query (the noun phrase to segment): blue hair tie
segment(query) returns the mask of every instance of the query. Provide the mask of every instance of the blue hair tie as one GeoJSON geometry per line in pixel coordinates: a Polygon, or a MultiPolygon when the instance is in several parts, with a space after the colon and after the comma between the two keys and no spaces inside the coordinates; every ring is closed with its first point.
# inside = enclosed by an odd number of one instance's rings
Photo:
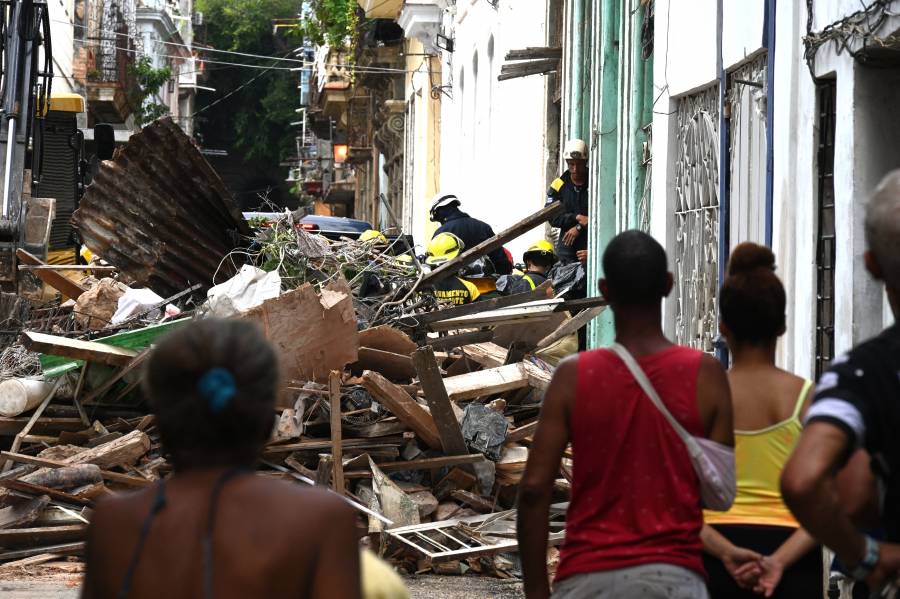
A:
{"type": "Polygon", "coordinates": [[[199,393],[206,399],[213,414],[217,414],[223,411],[229,404],[237,392],[236,381],[230,371],[221,367],[215,367],[207,371],[200,379],[197,386],[199,393]]]}

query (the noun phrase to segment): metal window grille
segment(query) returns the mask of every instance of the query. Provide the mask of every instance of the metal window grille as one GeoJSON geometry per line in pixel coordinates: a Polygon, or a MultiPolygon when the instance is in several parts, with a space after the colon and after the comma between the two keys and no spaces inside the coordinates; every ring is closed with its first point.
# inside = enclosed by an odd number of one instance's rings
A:
{"type": "Polygon", "coordinates": [[[816,350],[815,367],[817,378],[826,369],[834,356],[835,294],[835,258],[836,246],[834,208],[835,204],[834,181],[834,161],[836,82],[832,80],[822,80],[817,83],[818,125],[818,145],[817,162],[818,178],[816,254],[816,333],[815,346],[816,350]]]}
{"type": "Polygon", "coordinates": [[[718,243],[719,236],[718,157],[718,86],[711,87],[680,99],[677,110],[677,121],[675,167],[675,248],[674,252],[675,282],[674,298],[676,302],[675,333],[677,343],[710,352],[714,351],[714,341],[717,335],[718,243]]]}

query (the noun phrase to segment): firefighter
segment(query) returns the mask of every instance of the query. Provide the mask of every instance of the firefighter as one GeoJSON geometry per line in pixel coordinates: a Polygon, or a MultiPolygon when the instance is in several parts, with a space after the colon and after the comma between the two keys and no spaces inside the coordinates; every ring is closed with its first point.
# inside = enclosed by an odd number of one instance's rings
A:
{"type": "Polygon", "coordinates": [[[551,183],[548,192],[547,204],[560,200],[564,206],[564,212],[550,220],[551,225],[560,230],[556,244],[556,254],[561,264],[569,264],[581,258],[586,259],[588,232],[588,189],[589,179],[587,165],[587,145],[580,138],[567,141],[564,150],[564,157],[568,170],[551,183]]]}
{"type": "Polygon", "coordinates": [[[498,282],[497,286],[503,288],[503,292],[510,295],[534,290],[544,282],[550,269],[557,260],[553,245],[542,239],[531,245],[522,256],[525,264],[525,272],[521,274],[512,274],[507,276],[504,283],[498,282]]]}
{"type": "MultiPolygon", "coordinates": [[[[481,293],[475,284],[458,276],[451,276],[433,283],[433,293],[436,298],[449,301],[456,305],[462,305],[470,303],[479,298],[481,293]]],[[[456,234],[444,232],[435,235],[427,246],[427,256],[425,260],[427,265],[436,268],[459,255],[465,247],[464,243],[456,234]]]]}
{"type": "MultiPolygon", "coordinates": [[[[430,209],[431,220],[441,224],[434,236],[443,233],[452,233],[462,241],[465,247],[473,247],[495,235],[491,226],[484,222],[474,218],[460,210],[460,201],[454,193],[438,193],[433,199],[430,209]]],[[[502,274],[509,274],[512,270],[512,263],[503,249],[499,248],[488,255],[497,273],[502,274]]]]}

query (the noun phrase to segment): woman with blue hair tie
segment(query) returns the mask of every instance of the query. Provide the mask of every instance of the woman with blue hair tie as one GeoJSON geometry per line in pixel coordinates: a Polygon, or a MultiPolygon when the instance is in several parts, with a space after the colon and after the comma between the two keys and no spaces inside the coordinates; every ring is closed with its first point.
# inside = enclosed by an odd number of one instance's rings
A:
{"type": "Polygon", "coordinates": [[[275,352],[254,325],[237,320],[206,320],[188,324],[162,339],[147,361],[143,389],[150,402],[165,453],[174,466],[174,475],[136,493],[111,496],[98,503],[88,532],[83,597],[119,599],[158,598],[360,598],[360,567],[355,514],[337,495],[253,474],[255,466],[274,425],[276,392],[280,380],[275,352]]]}

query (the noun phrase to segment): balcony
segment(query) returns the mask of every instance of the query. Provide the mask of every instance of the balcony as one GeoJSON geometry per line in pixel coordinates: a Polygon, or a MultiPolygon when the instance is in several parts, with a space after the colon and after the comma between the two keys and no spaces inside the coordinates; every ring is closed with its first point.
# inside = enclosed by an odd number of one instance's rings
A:
{"type": "Polygon", "coordinates": [[[124,123],[133,111],[129,98],[136,82],[129,68],[133,61],[133,52],[119,48],[99,45],[86,49],[84,77],[83,81],[89,112],[94,118],[94,122],[124,123]]]}
{"type": "Polygon", "coordinates": [[[440,53],[435,41],[442,28],[443,11],[446,7],[444,0],[406,0],[398,18],[397,22],[403,29],[407,38],[415,38],[423,44],[425,52],[435,54],[440,53]]]}
{"type": "Polygon", "coordinates": [[[358,4],[365,12],[366,19],[396,19],[400,11],[403,4],[403,0],[357,0],[358,4]]]}

